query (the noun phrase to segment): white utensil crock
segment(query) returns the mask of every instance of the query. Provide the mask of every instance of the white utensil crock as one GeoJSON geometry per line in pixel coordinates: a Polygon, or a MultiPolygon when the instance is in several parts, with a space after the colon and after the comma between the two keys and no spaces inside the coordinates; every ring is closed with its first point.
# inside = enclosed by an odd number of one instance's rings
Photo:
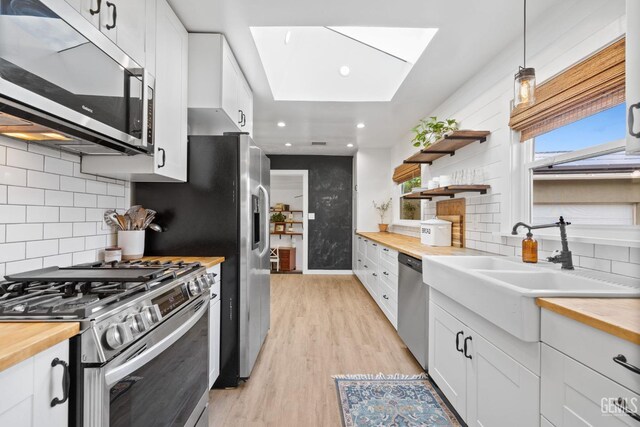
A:
{"type": "Polygon", "coordinates": [[[118,230],[118,245],[122,250],[122,260],[128,260],[138,259],[143,258],[145,242],[145,230],[118,230]]]}

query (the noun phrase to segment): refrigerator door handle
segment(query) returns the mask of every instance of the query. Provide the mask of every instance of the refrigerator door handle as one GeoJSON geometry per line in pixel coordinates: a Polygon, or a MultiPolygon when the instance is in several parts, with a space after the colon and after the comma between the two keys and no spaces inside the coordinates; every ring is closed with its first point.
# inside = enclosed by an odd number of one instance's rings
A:
{"type": "Polygon", "coordinates": [[[265,205],[264,209],[265,215],[264,213],[265,223],[265,230],[263,238],[264,242],[264,248],[259,256],[262,257],[266,255],[270,248],[269,240],[270,234],[270,225],[269,214],[270,204],[269,195],[267,189],[263,185],[259,184],[258,189],[263,193],[264,197],[264,205],[265,205]]]}

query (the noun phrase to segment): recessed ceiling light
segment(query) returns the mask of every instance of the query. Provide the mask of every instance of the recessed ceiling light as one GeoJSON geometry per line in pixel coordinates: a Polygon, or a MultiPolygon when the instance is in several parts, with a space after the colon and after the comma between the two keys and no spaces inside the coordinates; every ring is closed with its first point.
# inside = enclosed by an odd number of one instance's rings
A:
{"type": "Polygon", "coordinates": [[[291,32],[290,30],[286,32],[284,42],[286,43],[284,44],[289,44],[291,36],[291,32]]]}
{"type": "Polygon", "coordinates": [[[285,143],[285,146],[290,147],[293,145],[290,143],[285,143]]]}
{"type": "Polygon", "coordinates": [[[348,146],[347,147],[351,148],[355,145],[351,143],[350,143],[346,145],[348,146]]]}
{"type": "Polygon", "coordinates": [[[358,123],[357,126],[358,129],[361,129],[365,127],[365,124],[363,123],[358,123]]]}
{"type": "Polygon", "coordinates": [[[341,76],[345,77],[349,76],[350,72],[350,68],[348,66],[344,65],[340,67],[339,72],[341,76]]]}
{"type": "Polygon", "coordinates": [[[640,170],[636,170],[632,172],[631,175],[632,178],[640,178],[640,170]]]}
{"type": "Polygon", "coordinates": [[[281,121],[277,123],[277,126],[280,127],[285,127],[286,125],[286,123],[281,121]]]}

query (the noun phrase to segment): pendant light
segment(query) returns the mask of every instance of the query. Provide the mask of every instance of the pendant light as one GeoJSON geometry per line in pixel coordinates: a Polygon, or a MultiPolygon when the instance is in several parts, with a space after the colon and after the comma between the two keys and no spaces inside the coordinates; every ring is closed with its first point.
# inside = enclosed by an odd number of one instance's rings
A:
{"type": "Polygon", "coordinates": [[[514,89],[514,101],[515,107],[532,105],[535,101],[535,86],[536,82],[535,77],[535,68],[526,68],[526,22],[527,24],[526,15],[527,9],[526,0],[524,0],[524,38],[523,36],[524,44],[524,57],[523,66],[520,66],[518,71],[515,76],[514,89]]]}

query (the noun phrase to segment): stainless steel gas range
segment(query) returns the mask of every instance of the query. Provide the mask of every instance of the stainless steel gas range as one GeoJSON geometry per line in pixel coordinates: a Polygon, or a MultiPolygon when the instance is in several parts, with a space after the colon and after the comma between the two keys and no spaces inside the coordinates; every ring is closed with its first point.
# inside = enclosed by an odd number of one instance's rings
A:
{"type": "Polygon", "coordinates": [[[198,263],[121,262],[88,264],[65,268],[48,268],[9,276],[0,285],[0,321],[76,321],[81,323],[81,333],[72,340],[69,389],[72,425],[89,427],[142,426],[207,426],[209,340],[208,335],[209,311],[209,290],[215,279],[198,263]]]}

